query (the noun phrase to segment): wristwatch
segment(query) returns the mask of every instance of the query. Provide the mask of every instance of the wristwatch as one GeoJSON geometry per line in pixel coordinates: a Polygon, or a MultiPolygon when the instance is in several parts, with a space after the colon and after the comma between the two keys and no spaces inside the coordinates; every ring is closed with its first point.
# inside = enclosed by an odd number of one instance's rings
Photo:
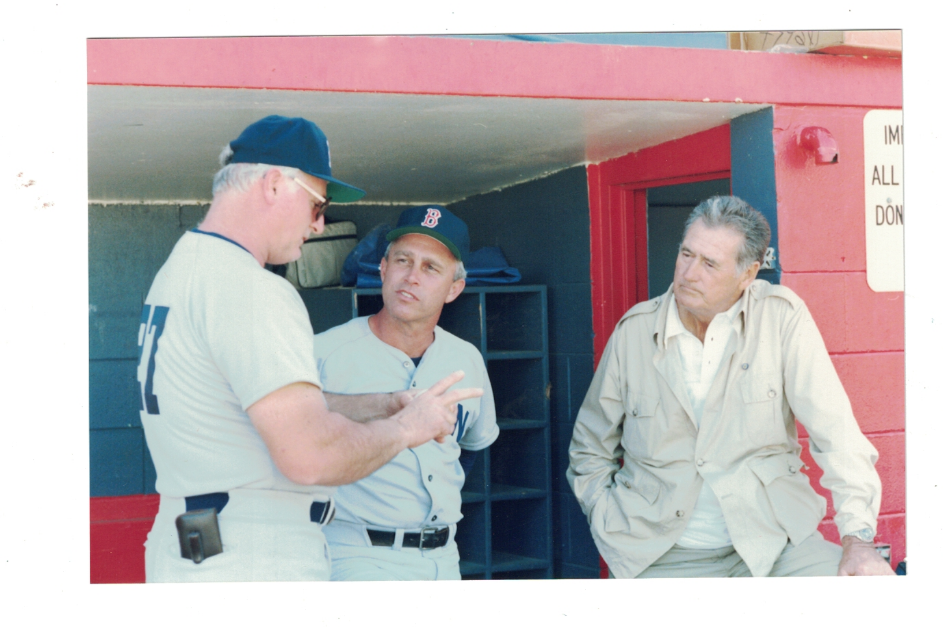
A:
{"type": "Polygon", "coordinates": [[[855,537],[867,543],[871,543],[874,539],[875,533],[871,528],[865,528],[860,530],[845,534],[849,536],[855,537]]]}

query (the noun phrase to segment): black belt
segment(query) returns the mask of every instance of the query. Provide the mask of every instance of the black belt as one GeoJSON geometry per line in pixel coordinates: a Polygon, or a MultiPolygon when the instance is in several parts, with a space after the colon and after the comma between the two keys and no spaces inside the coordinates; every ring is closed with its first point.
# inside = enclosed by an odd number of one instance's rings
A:
{"type": "MultiPolygon", "coordinates": [[[[403,533],[402,547],[407,548],[432,549],[444,546],[449,542],[449,527],[435,528],[424,528],[421,532],[403,533]]],[[[372,529],[367,528],[367,532],[373,546],[388,547],[394,546],[396,532],[372,529]]]]}
{"type": "MultiPolygon", "coordinates": [[[[204,509],[208,509],[212,508],[216,510],[217,514],[221,513],[229,500],[229,495],[225,492],[219,492],[193,496],[185,498],[187,512],[204,509]]],[[[322,525],[326,525],[333,519],[334,509],[331,505],[331,501],[323,502],[315,501],[311,504],[309,513],[311,521],[322,525]]]]}

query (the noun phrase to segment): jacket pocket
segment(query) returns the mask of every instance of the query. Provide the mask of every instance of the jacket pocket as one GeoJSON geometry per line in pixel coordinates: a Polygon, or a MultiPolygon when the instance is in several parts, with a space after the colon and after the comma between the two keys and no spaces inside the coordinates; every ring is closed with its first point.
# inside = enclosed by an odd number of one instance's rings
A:
{"type": "Polygon", "coordinates": [[[628,522],[616,502],[615,493],[618,484],[613,483],[603,493],[594,505],[589,516],[590,528],[597,532],[606,532],[610,533],[624,531],[629,528],[628,522]]]}
{"type": "Polygon", "coordinates": [[[625,415],[623,430],[623,447],[631,456],[640,459],[648,459],[660,443],[659,422],[656,415],[660,399],[656,396],[651,396],[625,391],[623,395],[623,404],[625,415]]]}
{"type": "Polygon", "coordinates": [[[782,417],[782,395],[783,391],[782,378],[778,373],[760,371],[743,377],[740,382],[740,389],[744,403],[743,407],[744,435],[752,442],[759,444],[780,443],[785,441],[786,435],[782,417]]]}
{"type": "Polygon", "coordinates": [[[626,471],[626,467],[615,474],[615,483],[621,491],[621,489],[633,491],[643,498],[649,505],[654,504],[658,498],[662,490],[662,485],[661,481],[651,474],[643,471],[635,471],[631,477],[626,471]]]}
{"type": "Polygon", "coordinates": [[[656,396],[650,396],[638,393],[629,392],[624,395],[624,406],[627,419],[636,418],[642,418],[654,416],[658,404],[660,399],[656,396]]]}
{"type": "Polygon", "coordinates": [[[796,476],[804,465],[801,459],[798,455],[791,453],[785,453],[771,456],[750,459],[749,464],[750,467],[763,484],[767,487],[777,479],[784,476],[796,476]]]}
{"type": "Polygon", "coordinates": [[[826,513],[826,500],[813,490],[807,476],[801,472],[804,464],[799,456],[793,453],[783,453],[766,457],[751,459],[747,464],[763,485],[775,519],[786,532],[792,542],[796,545],[813,533],[826,513]]]}
{"type": "Polygon", "coordinates": [[[640,518],[649,519],[652,514],[652,507],[659,498],[662,491],[662,483],[655,476],[643,471],[635,471],[631,477],[623,467],[615,476],[609,492],[609,501],[604,520],[604,529],[608,532],[626,531],[630,529],[630,520],[640,518]]]}

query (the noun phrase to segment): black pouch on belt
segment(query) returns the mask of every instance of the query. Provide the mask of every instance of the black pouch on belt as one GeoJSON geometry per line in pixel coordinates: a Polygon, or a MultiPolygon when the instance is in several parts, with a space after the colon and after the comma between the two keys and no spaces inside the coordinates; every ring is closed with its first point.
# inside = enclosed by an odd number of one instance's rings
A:
{"type": "Polygon", "coordinates": [[[217,515],[214,508],[190,511],[177,517],[176,522],[182,558],[191,559],[194,563],[199,564],[205,559],[223,552],[217,515]]]}

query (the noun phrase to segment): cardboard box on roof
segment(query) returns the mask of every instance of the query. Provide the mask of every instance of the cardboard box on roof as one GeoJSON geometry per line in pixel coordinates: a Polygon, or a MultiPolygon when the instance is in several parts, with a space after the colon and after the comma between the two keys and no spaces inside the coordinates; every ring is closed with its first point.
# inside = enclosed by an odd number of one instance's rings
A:
{"type": "Polygon", "coordinates": [[[732,32],[728,34],[729,47],[733,49],[758,51],[809,52],[844,55],[902,57],[902,30],[862,30],[860,31],[782,31],[732,32]]]}

